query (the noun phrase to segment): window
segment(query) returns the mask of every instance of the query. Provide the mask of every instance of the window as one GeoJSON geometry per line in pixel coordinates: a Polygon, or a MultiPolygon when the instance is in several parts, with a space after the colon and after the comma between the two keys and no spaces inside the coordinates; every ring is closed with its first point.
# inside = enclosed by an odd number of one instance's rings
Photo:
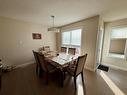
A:
{"type": "Polygon", "coordinates": [[[127,50],[126,48],[127,44],[126,46],[127,40],[127,27],[122,27],[120,28],[113,28],[111,32],[110,41],[109,54],[115,57],[122,58],[127,58],[126,56],[127,50]]]}
{"type": "Polygon", "coordinates": [[[80,52],[81,42],[81,31],[83,30],[79,29],[75,29],[77,30],[74,30],[62,32],[62,46],[70,47],[74,47],[78,49],[78,52],[80,52]]]}
{"type": "Polygon", "coordinates": [[[65,45],[69,45],[70,43],[70,32],[63,32],[62,35],[62,44],[65,45]]]}
{"type": "Polygon", "coordinates": [[[74,30],[65,32],[62,33],[62,45],[68,45],[71,46],[69,45],[74,46],[80,46],[81,44],[81,29],[76,29],[78,30],[74,30]]]}
{"type": "Polygon", "coordinates": [[[81,29],[77,29],[79,30],[73,30],[71,33],[71,45],[75,45],[80,46],[81,44],[81,29]]]}
{"type": "Polygon", "coordinates": [[[111,36],[111,38],[118,38],[116,39],[121,38],[123,38],[121,39],[126,38],[127,38],[127,27],[123,28],[116,28],[112,29],[111,36]]]}

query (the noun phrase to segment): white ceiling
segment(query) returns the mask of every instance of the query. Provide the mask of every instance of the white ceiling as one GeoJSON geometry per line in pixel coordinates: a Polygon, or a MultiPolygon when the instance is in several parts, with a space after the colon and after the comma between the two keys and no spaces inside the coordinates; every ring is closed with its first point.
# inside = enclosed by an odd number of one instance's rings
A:
{"type": "Polygon", "coordinates": [[[15,19],[27,21],[37,23],[39,23],[47,26],[51,26],[52,24],[52,20],[50,16],[53,15],[55,15],[55,26],[59,26],[67,24],[80,20],[90,17],[95,15],[104,13],[113,8],[119,7],[123,5],[127,4],[127,0],[0,0],[0,16],[3,16],[15,19]]]}

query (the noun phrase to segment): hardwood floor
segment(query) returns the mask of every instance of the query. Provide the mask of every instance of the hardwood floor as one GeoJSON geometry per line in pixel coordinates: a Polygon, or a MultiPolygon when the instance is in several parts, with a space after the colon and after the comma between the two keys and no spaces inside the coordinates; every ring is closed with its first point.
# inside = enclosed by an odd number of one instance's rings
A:
{"type": "Polygon", "coordinates": [[[93,72],[86,70],[84,70],[84,85],[83,87],[82,83],[80,75],[77,80],[77,91],[74,90],[74,87],[73,78],[67,76],[65,80],[64,85],[63,87],[60,87],[54,77],[49,79],[49,83],[50,84],[46,85],[43,77],[40,79],[41,78],[37,77],[35,70],[35,64],[32,64],[27,66],[18,68],[10,72],[3,74],[2,79],[2,87],[0,91],[0,95],[121,95],[127,95],[127,72],[118,70],[110,69],[109,72],[101,72],[99,69],[97,72],[93,72]],[[122,92],[118,92],[118,94],[117,94],[117,90],[122,92]],[[109,84],[114,85],[116,86],[110,86],[111,85],[109,84]],[[114,87],[112,88],[110,87],[114,87]],[[112,89],[116,89],[114,90],[112,89]],[[120,94],[121,93],[123,94],[120,94]]]}

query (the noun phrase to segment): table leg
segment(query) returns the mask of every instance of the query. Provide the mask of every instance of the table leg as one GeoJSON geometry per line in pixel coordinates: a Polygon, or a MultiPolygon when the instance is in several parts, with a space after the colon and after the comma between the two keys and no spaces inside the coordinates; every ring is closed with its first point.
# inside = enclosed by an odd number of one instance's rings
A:
{"type": "Polygon", "coordinates": [[[61,83],[61,87],[63,87],[64,79],[64,74],[62,70],[61,72],[60,76],[61,74],[61,80],[60,78],[61,83]]]}

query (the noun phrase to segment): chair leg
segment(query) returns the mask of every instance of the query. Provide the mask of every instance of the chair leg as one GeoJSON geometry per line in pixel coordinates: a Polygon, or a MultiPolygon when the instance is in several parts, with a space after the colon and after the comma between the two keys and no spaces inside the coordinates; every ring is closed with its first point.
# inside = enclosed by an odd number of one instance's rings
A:
{"type": "Polygon", "coordinates": [[[82,80],[83,85],[84,83],[83,71],[81,72],[82,80]]]}
{"type": "Polygon", "coordinates": [[[63,77],[64,81],[66,76],[65,75],[65,70],[63,73],[63,77]]]}
{"type": "Polygon", "coordinates": [[[48,73],[46,73],[46,84],[48,84],[48,73]]]}
{"type": "Polygon", "coordinates": [[[64,75],[63,71],[60,71],[60,81],[61,87],[63,87],[64,79],[64,75]]]}
{"type": "Polygon", "coordinates": [[[76,91],[76,77],[74,77],[74,79],[75,89],[76,91]]]}
{"type": "Polygon", "coordinates": [[[38,72],[38,66],[36,64],[36,75],[38,72]]]}
{"type": "Polygon", "coordinates": [[[41,79],[42,73],[42,72],[41,68],[38,67],[38,74],[41,79]]]}
{"type": "Polygon", "coordinates": [[[0,74],[0,90],[1,88],[1,83],[2,85],[1,79],[2,81],[1,76],[0,74]]]}

